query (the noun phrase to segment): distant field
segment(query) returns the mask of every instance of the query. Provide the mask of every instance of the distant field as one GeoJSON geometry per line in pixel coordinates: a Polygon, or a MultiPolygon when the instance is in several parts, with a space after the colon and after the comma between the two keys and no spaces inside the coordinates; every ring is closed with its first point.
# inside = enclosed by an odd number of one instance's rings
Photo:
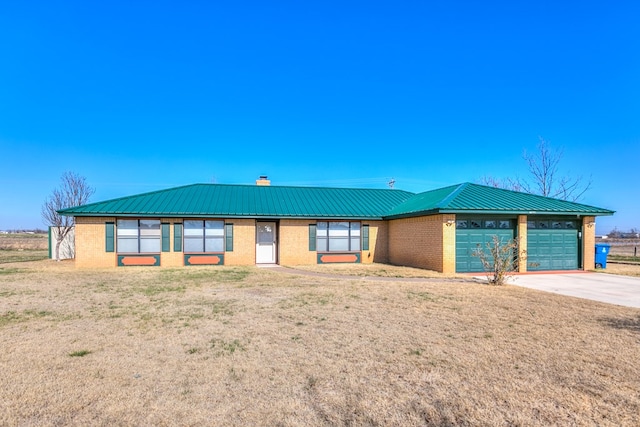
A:
{"type": "Polygon", "coordinates": [[[633,256],[635,252],[640,257],[640,240],[630,239],[598,239],[596,243],[609,244],[610,246],[610,255],[617,256],[633,256]]]}
{"type": "Polygon", "coordinates": [[[48,258],[48,235],[44,234],[0,234],[0,263],[34,261],[48,258]]]}

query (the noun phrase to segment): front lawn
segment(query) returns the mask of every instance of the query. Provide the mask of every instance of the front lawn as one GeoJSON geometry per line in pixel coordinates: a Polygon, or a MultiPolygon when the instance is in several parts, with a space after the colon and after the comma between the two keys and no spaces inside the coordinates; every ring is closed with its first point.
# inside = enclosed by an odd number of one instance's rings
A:
{"type": "Polygon", "coordinates": [[[640,425],[640,310],[540,292],[515,286],[489,287],[472,281],[427,279],[423,282],[397,282],[304,276],[251,267],[126,268],[79,271],[69,262],[46,261],[0,264],[0,425],[400,425],[537,426],[560,425],[640,425]]]}

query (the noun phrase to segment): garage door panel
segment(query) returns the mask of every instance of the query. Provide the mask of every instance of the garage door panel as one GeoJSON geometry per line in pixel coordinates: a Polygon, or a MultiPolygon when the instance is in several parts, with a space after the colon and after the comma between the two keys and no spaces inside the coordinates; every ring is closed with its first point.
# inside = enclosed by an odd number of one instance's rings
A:
{"type": "Polygon", "coordinates": [[[484,229],[472,230],[464,229],[462,230],[456,230],[456,272],[485,272],[484,268],[479,258],[472,255],[479,245],[481,248],[486,249],[486,244],[492,242],[494,234],[498,236],[504,241],[513,239],[515,231],[512,229],[484,229]]]}
{"type": "Polygon", "coordinates": [[[527,239],[527,260],[528,270],[534,271],[553,270],[570,270],[579,268],[578,235],[577,229],[546,230],[544,229],[529,229],[527,239]]]}

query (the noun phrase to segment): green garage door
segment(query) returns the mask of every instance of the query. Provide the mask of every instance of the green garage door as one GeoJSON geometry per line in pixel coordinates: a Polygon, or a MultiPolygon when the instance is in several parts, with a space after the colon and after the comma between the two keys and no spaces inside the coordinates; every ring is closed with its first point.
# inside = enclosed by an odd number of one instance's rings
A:
{"type": "Polygon", "coordinates": [[[484,272],[483,266],[479,258],[471,255],[479,246],[486,250],[486,243],[491,242],[495,234],[505,242],[515,237],[515,220],[507,219],[458,219],[456,222],[456,272],[484,272]]]}
{"type": "Polygon", "coordinates": [[[578,225],[577,221],[555,220],[535,220],[528,222],[527,241],[527,271],[533,271],[556,270],[574,270],[579,268],[579,240],[578,225]]]}

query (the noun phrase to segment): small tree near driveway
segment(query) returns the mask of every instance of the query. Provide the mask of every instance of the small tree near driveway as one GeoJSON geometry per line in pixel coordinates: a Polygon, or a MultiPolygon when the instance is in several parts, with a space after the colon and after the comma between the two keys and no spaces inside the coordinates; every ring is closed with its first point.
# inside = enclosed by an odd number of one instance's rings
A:
{"type": "Polygon", "coordinates": [[[504,285],[507,279],[512,276],[510,273],[514,272],[516,265],[516,255],[518,252],[518,244],[516,240],[512,239],[505,241],[496,235],[493,235],[491,241],[486,243],[485,248],[478,244],[472,255],[480,260],[487,275],[487,280],[490,285],[504,285]]]}
{"type": "Polygon", "coordinates": [[[52,193],[45,201],[42,207],[42,217],[45,223],[56,229],[56,234],[55,259],[60,262],[60,246],[75,224],[75,218],[61,215],[57,212],[62,209],[79,206],[87,203],[89,199],[96,190],[88,185],[85,178],[72,172],[65,172],[61,178],[61,184],[59,188],[54,189],[52,193]]]}

